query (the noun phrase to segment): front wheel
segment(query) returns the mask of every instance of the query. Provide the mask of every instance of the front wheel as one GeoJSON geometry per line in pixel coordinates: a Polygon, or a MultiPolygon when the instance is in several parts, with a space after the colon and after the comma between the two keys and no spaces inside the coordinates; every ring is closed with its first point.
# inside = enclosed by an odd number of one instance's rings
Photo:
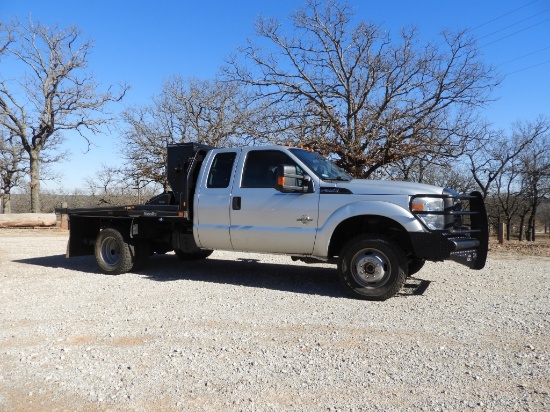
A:
{"type": "Polygon", "coordinates": [[[404,284],[407,274],[407,260],[405,254],[400,246],[385,237],[378,235],[364,234],[351,239],[343,248],[338,261],[338,270],[341,283],[352,296],[362,299],[382,301],[394,296],[404,284]]]}
{"type": "Polygon", "coordinates": [[[130,245],[118,230],[112,228],[102,229],[97,238],[95,244],[95,255],[97,263],[104,273],[114,275],[118,275],[130,271],[134,265],[133,252],[130,245]]]}

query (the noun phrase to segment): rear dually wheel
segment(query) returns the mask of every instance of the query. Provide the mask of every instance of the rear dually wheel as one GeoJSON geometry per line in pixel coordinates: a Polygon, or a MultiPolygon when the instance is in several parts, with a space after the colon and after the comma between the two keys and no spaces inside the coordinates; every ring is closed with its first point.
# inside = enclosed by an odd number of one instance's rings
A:
{"type": "Polygon", "coordinates": [[[133,251],[129,243],[127,242],[119,231],[113,228],[102,229],[96,240],[95,247],[95,256],[98,264],[102,271],[108,274],[116,275],[128,272],[132,269],[134,262],[133,251]]]}

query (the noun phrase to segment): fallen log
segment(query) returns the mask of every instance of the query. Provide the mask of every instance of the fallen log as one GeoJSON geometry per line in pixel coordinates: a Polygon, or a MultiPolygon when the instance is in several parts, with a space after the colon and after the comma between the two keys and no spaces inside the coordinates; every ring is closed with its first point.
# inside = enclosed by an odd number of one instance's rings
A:
{"type": "Polygon", "coordinates": [[[13,227],[13,228],[36,227],[52,227],[56,226],[57,221],[55,213],[22,213],[20,214],[0,214],[0,228],[8,228],[13,227]]]}

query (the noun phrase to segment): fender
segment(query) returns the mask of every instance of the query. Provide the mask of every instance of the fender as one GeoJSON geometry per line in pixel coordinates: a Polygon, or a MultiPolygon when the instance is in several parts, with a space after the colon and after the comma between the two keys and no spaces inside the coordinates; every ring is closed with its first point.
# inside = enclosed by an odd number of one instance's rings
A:
{"type": "Polygon", "coordinates": [[[372,215],[386,217],[398,223],[408,232],[424,232],[422,225],[409,211],[394,203],[383,201],[364,200],[346,204],[333,212],[321,227],[319,227],[312,256],[317,256],[325,258],[328,257],[328,250],[330,241],[335,230],[339,224],[343,221],[353,217],[365,215],[372,215]]]}

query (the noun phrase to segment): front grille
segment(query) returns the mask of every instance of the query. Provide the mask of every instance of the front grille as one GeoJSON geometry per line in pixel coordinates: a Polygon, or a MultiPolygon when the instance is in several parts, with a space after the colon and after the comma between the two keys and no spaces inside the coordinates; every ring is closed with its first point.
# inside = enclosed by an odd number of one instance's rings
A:
{"type": "Polygon", "coordinates": [[[444,199],[445,203],[446,228],[452,235],[465,235],[479,232],[481,229],[473,223],[472,218],[481,212],[474,207],[472,210],[472,200],[474,201],[478,198],[474,195],[456,195],[444,199]]]}

